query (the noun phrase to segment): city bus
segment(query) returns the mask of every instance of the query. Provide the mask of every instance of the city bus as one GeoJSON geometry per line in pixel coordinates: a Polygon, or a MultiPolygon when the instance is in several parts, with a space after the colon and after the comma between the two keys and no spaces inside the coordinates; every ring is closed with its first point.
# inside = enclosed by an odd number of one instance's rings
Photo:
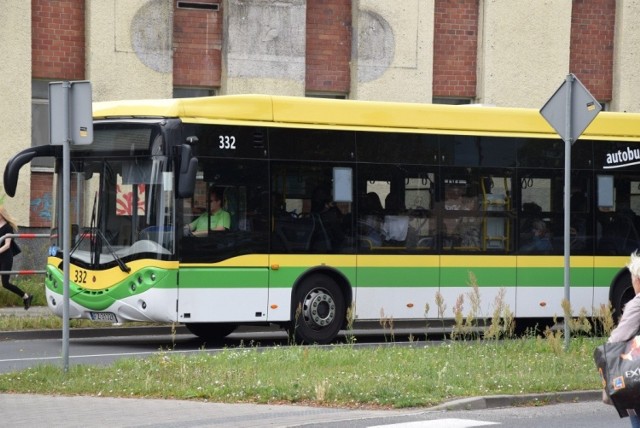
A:
{"type": "Polygon", "coordinates": [[[457,300],[475,286],[481,299],[476,317],[491,317],[499,299],[522,325],[563,316],[564,280],[564,191],[571,191],[570,306],[591,316],[610,302],[615,317],[634,294],[625,265],[640,239],[640,114],[601,112],[572,148],[571,189],[564,189],[564,143],[536,110],[477,106],[455,106],[253,95],[93,103],[94,137],[92,144],[70,146],[70,219],[62,218],[62,152],[60,146],[42,145],[22,150],[7,163],[4,175],[5,193],[14,196],[20,168],[38,156],[55,160],[54,209],[45,283],[47,304],[56,315],[63,316],[63,255],[61,230],[71,231],[69,317],[120,323],[141,321],[184,324],[192,333],[208,340],[222,339],[240,325],[281,326],[302,343],[328,343],[347,327],[393,319],[394,324],[453,320],[457,300]],[[197,233],[192,230],[198,222],[206,228],[197,233]],[[213,225],[222,210],[224,221],[213,225]]]}

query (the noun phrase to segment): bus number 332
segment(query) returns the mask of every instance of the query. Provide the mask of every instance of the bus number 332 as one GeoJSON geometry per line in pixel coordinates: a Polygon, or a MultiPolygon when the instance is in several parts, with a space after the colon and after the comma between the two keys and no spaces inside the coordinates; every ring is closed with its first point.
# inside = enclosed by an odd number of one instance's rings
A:
{"type": "Polygon", "coordinates": [[[236,145],[235,136],[224,135],[220,135],[219,138],[219,148],[221,149],[230,150],[234,150],[236,149],[236,145]]]}
{"type": "Polygon", "coordinates": [[[74,274],[73,281],[78,284],[82,283],[83,284],[87,282],[87,271],[81,270],[76,270],[78,269],[74,270],[74,274]]]}

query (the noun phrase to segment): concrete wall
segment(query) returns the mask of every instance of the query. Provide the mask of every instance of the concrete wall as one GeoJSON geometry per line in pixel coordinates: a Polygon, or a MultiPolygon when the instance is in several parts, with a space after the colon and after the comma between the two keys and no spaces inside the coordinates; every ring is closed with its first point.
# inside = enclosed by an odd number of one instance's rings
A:
{"type": "Polygon", "coordinates": [[[543,1],[519,0],[499,1],[493,0],[481,0],[480,17],[481,22],[479,42],[478,69],[478,103],[509,107],[523,107],[540,108],[559,86],[569,71],[569,55],[571,20],[571,0],[547,0],[543,1]]]}
{"type": "Polygon", "coordinates": [[[278,95],[305,96],[306,4],[305,0],[283,0],[276,2],[268,0],[256,0],[249,2],[238,0],[227,0],[224,4],[225,17],[222,62],[223,66],[221,90],[222,94],[259,93],[278,95]]]}
{"type": "Polygon", "coordinates": [[[173,7],[172,2],[163,0],[103,0],[87,2],[87,33],[87,79],[91,81],[94,101],[127,99],[171,98],[172,94],[172,19],[173,7]]]}
{"type": "Polygon", "coordinates": [[[613,89],[611,110],[618,111],[640,112],[640,24],[640,0],[619,0],[617,4],[616,17],[616,29],[614,46],[613,89]]]}
{"type": "Polygon", "coordinates": [[[351,98],[365,100],[420,102],[430,102],[432,98],[432,80],[434,8],[433,0],[353,0],[353,22],[351,98]]]}
{"type": "MultiPolygon", "coordinates": [[[[0,136],[2,147],[0,155],[0,174],[4,172],[4,167],[9,158],[21,150],[30,146],[31,142],[31,32],[31,5],[29,1],[0,0],[0,40],[4,41],[1,45],[0,50],[2,58],[0,86],[3,102],[0,103],[0,136]]],[[[8,210],[17,220],[19,225],[28,225],[30,199],[26,197],[8,198],[1,188],[0,197],[6,205],[8,210]]],[[[29,195],[30,183],[30,173],[29,168],[22,168],[16,194],[21,195],[29,195]]]]}

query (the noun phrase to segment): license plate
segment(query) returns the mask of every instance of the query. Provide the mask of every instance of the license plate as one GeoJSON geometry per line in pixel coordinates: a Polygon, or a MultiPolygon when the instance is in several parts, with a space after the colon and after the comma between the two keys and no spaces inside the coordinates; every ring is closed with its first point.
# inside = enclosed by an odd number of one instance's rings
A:
{"type": "Polygon", "coordinates": [[[115,314],[110,312],[89,312],[91,320],[94,321],[105,322],[118,323],[117,318],[115,314]]]}

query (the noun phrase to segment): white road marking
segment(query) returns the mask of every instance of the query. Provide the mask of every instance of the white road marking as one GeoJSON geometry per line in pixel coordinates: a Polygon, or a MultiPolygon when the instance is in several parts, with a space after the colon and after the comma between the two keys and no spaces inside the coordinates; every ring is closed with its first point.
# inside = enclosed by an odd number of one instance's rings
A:
{"type": "Polygon", "coordinates": [[[468,428],[491,425],[497,425],[500,423],[475,420],[448,418],[446,419],[442,419],[426,421],[419,421],[395,424],[371,426],[367,428],[468,428]]]}

